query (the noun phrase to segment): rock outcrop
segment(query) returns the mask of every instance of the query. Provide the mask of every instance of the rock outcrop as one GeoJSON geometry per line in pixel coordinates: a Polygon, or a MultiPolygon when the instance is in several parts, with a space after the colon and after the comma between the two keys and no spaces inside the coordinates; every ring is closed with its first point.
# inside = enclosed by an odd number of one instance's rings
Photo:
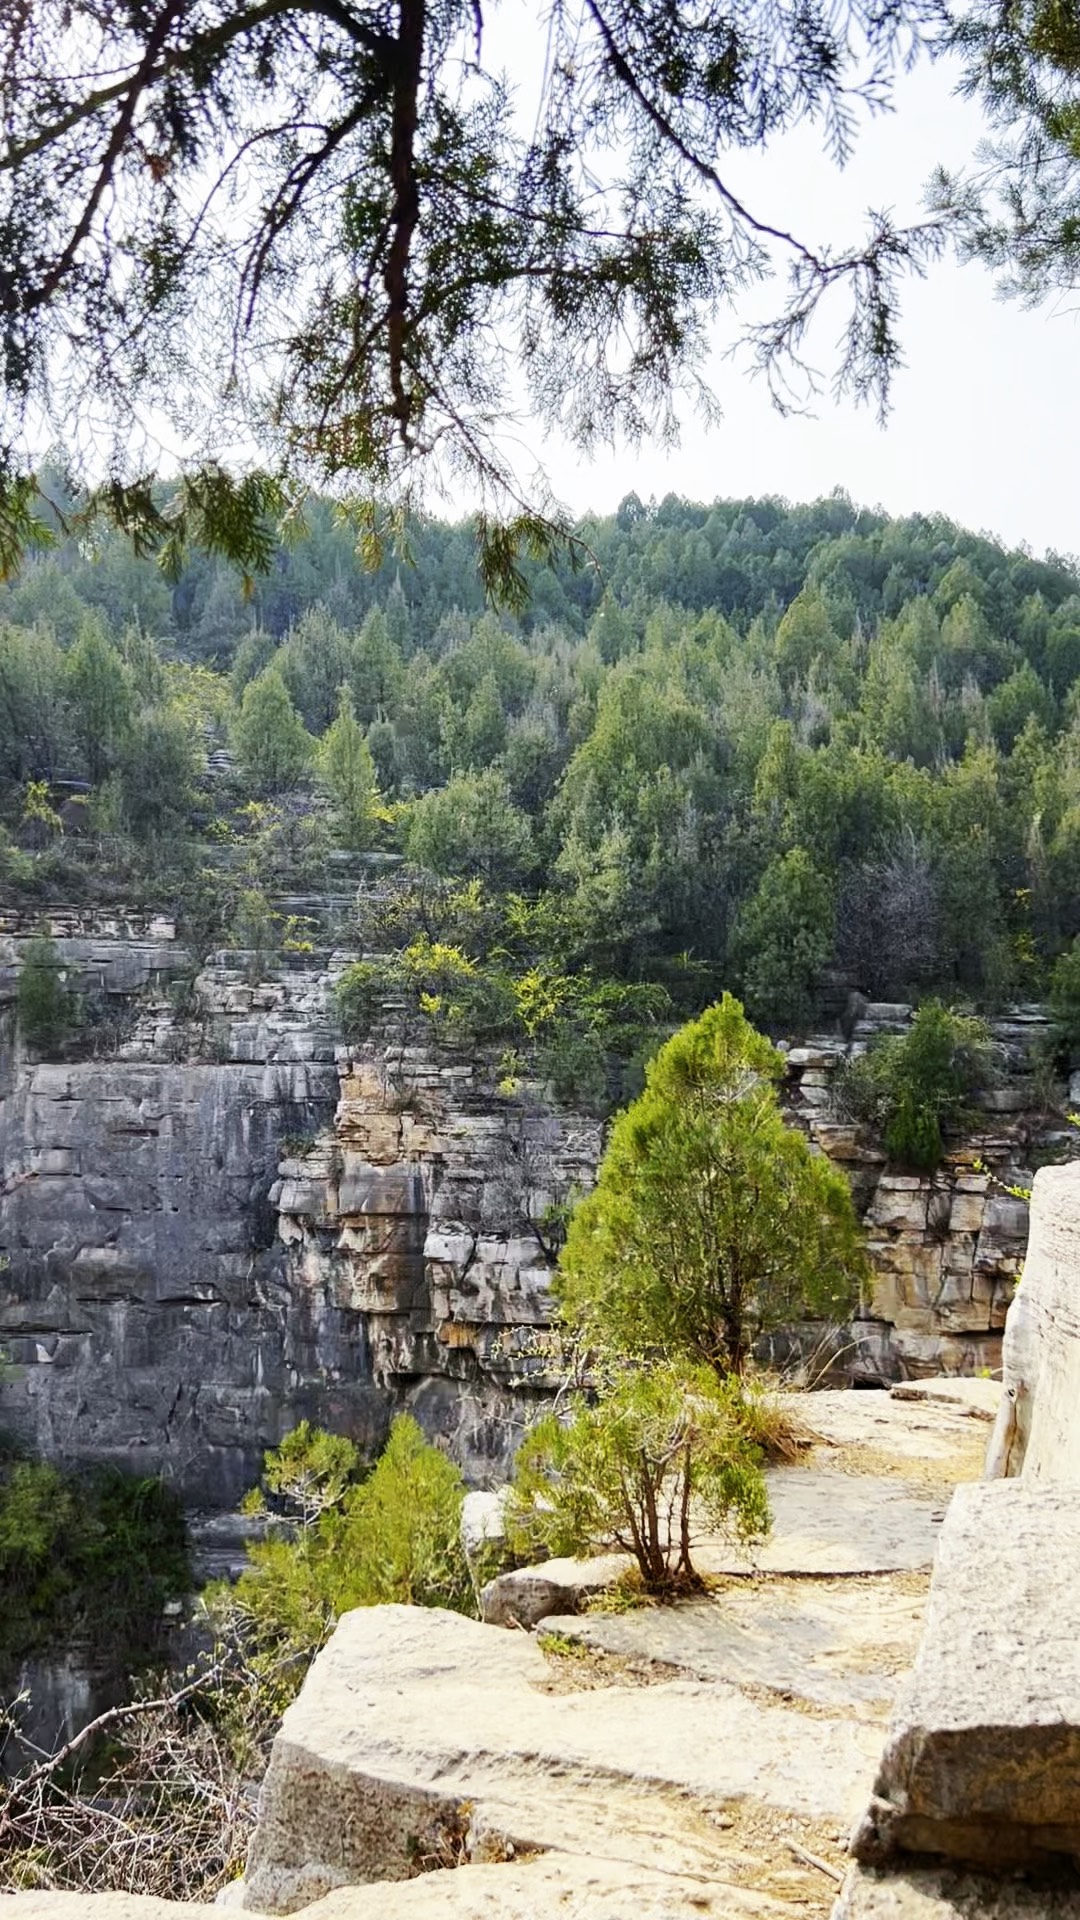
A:
{"type": "Polygon", "coordinates": [[[991,1476],[1022,1476],[1027,1480],[1080,1484],[1080,1233],[1080,1162],[1064,1166],[1043,1168],[1035,1177],[1031,1236],[1022,1282],[1007,1316],[1004,1346],[1005,1395],[992,1446],[991,1476]]]}
{"type": "Polygon", "coordinates": [[[1005,1343],[1006,1378],[987,1465],[992,1479],[956,1491],[944,1524],[919,1653],[889,1731],[870,1802],[852,1837],[856,1859],[833,1920],[1005,1920],[1080,1913],[1075,1867],[1080,1854],[1080,1680],[1075,1652],[1080,1635],[1080,1596],[1074,1571],[1080,1554],[1080,1312],[1080,1165],[1043,1169],[1033,1183],[1031,1247],[1022,1285],[1008,1315],[1005,1343]],[[1009,1883],[1018,1874],[1033,1884],[1009,1883]]]}
{"type": "Polygon", "coordinates": [[[706,1687],[680,1677],[648,1687],[613,1687],[588,1693],[551,1693],[549,1668],[535,1640],[437,1610],[384,1607],[346,1614],[314,1665],[275,1742],[246,1877],[244,1905],[250,1910],[292,1914],[338,1884],[408,1878],[422,1863],[499,1861],[533,1849],[667,1873],[676,1884],[698,1875],[718,1883],[726,1877],[707,1809],[719,1794],[820,1818],[840,1818],[865,1789],[866,1754],[877,1742],[874,1729],[759,1702],[719,1682],[706,1687]]]}
{"type": "MultiPolygon", "coordinates": [[[[76,1056],[62,1064],[28,1061],[15,1044],[12,1005],[20,949],[32,923],[0,918],[0,1342],[15,1369],[0,1382],[4,1419],[34,1450],[54,1458],[96,1458],[169,1474],[192,1502],[226,1507],[253,1478],[263,1451],[302,1416],[345,1430],[365,1446],[377,1444],[394,1409],[409,1407],[480,1485],[499,1476],[537,1396],[552,1387],[549,1208],[591,1181],[603,1141],[598,1121],[545,1106],[539,1089],[500,1093],[493,1062],[445,1045],[388,1001],[363,1045],[341,1049],[332,1018],[332,984],[351,953],[328,948],[282,956],[214,953],[198,973],[167,918],[73,910],[51,915],[60,957],[87,1013],[76,1056]]],[[[929,1179],[894,1173],[862,1133],[833,1110],[836,1070],[877,1032],[902,1029],[911,1009],[866,1007],[849,1043],[830,1034],[788,1051],[787,1112],[849,1175],[868,1226],[875,1279],[863,1319],[834,1338],[833,1377],[880,1380],[993,1369],[1026,1235],[1026,1206],[1000,1184],[1023,1185],[1031,1143],[1054,1144],[1031,1104],[1031,1051],[1047,1024],[1036,1009],[1018,1009],[996,1028],[1007,1077],[988,1097],[987,1128],[929,1179]]],[[[799,1347],[798,1335],[775,1348],[779,1359],[799,1347]]]]}
{"type": "Polygon", "coordinates": [[[1075,1786],[1080,1773],[1080,1675],[1075,1656],[1080,1637],[1080,1590],[1074,1573],[1080,1556],[1080,1495],[1072,1488],[1007,1481],[958,1488],[942,1529],[920,1649],[888,1736],[868,1811],[853,1836],[852,1851],[864,1863],[880,1865],[899,1855],[942,1855],[952,1861],[1004,1870],[1044,1867],[1080,1855],[1080,1807],[1075,1786]]]}
{"type": "Polygon", "coordinates": [[[482,1480],[504,1466],[538,1393],[552,1391],[553,1245],[544,1225],[550,1209],[591,1184],[603,1142],[599,1121],[547,1109],[538,1101],[499,1095],[483,1063],[421,1044],[401,1044],[388,1022],[363,1049],[339,1049],[340,1094],[332,1131],[302,1158],[285,1160],[274,1193],[291,1297],[354,1318],[367,1346],[374,1381],[447,1445],[472,1479],[482,1480]]]}

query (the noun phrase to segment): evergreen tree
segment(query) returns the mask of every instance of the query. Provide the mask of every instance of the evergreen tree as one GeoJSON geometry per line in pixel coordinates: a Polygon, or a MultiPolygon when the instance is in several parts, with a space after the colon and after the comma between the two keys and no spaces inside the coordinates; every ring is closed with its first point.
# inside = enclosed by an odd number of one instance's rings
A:
{"type": "Polygon", "coordinates": [[[776,1088],[784,1059],[747,1021],[738,1001],[727,995],[662,1047],[646,1070],[646,1091],[615,1119],[594,1189],[575,1209],[560,1261],[559,1296],[570,1324],[600,1349],[645,1357],[657,1349],[738,1373],[745,1367],[757,1332],[804,1318],[844,1317],[853,1303],[865,1262],[848,1180],[781,1118],[776,1088]]]}
{"type": "Polygon", "coordinates": [[[279,670],[271,666],[246,685],[240,710],[233,726],[233,744],[244,776],[255,792],[274,795],[294,788],[309,769],[314,745],[297,713],[279,670]]]}
{"type": "Polygon", "coordinates": [[[832,954],[834,939],[834,901],[831,886],[804,848],[798,845],[770,864],[739,919],[734,942],[748,1004],[755,1017],[777,1032],[805,1030],[815,1013],[822,970],[832,954]]]}
{"type": "Polygon", "coordinates": [[[380,797],[374,759],[363,730],[357,721],[349,688],[341,687],[337,715],[317,749],[319,769],[337,807],[344,845],[355,851],[363,851],[371,845],[380,797]]]}
{"type": "Polygon", "coordinates": [[[33,936],[27,941],[21,957],[16,990],[16,1011],[19,1031],[25,1043],[38,1055],[48,1056],[61,1049],[70,1029],[73,1003],[65,985],[64,969],[55,941],[44,931],[33,936]]]}

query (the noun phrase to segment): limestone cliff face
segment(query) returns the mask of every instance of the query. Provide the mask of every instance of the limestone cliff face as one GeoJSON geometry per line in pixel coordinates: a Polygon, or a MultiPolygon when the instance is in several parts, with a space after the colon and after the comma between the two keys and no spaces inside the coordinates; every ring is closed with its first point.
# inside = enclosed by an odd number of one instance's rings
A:
{"type": "Polygon", "coordinates": [[[499,1097],[482,1067],[420,1047],[402,1046],[381,1034],[363,1050],[339,1055],[340,1097],[332,1135],[300,1160],[286,1160],[273,1196],[280,1216],[291,1296],[317,1317],[337,1314],[363,1328],[374,1381],[444,1439],[473,1479],[505,1461],[513,1430],[526,1418],[535,1394],[552,1388],[549,1359],[553,1249],[544,1223],[551,1207],[591,1183],[602,1145],[600,1123],[581,1116],[553,1113],[526,1099],[499,1097]]]}
{"type": "MultiPolygon", "coordinates": [[[[490,1064],[417,1037],[389,1005],[362,1048],[337,1047],[328,1008],[344,952],[285,956],[267,973],[254,955],[216,954],[198,976],[168,921],[67,914],[53,919],[63,961],[96,1017],[75,1058],[62,1064],[27,1061],[14,1043],[11,1006],[20,944],[29,927],[0,924],[0,1346],[13,1364],[0,1382],[0,1422],[50,1456],[107,1459],[172,1476],[192,1502],[226,1506],[255,1478],[261,1452],[304,1415],[375,1445],[395,1408],[410,1407],[477,1481],[503,1468],[515,1429],[550,1385],[550,1206],[590,1183],[603,1143],[597,1121],[545,1108],[537,1092],[497,1093],[490,1064]]],[[[1055,1144],[1032,1110],[1030,1051],[1047,1022],[1037,1009],[1020,1009],[997,1029],[1009,1075],[987,1100],[985,1130],[928,1180],[897,1173],[833,1108],[831,1080],[849,1045],[831,1034],[789,1051],[788,1111],[849,1174],[868,1227],[876,1277],[864,1318],[840,1337],[842,1372],[866,1380],[998,1366],[1003,1320],[1026,1244],[1026,1207],[998,1183],[1028,1185],[1031,1151],[1055,1144]]],[[[909,1018],[910,1009],[867,1008],[851,1046],[909,1018]]]]}
{"type": "MultiPolygon", "coordinates": [[[[289,1298],[271,1193],[285,1137],[313,1132],[332,1115],[337,1086],[329,1029],[319,1020],[326,984],[312,973],[252,988],[236,970],[211,968],[200,984],[198,1021],[174,986],[191,964],[167,925],[63,928],[59,947],[73,983],[110,1009],[110,1056],[41,1065],[21,1059],[8,1039],[1,1106],[0,1345],[11,1364],[0,1384],[0,1423],[54,1458],[94,1458],[171,1476],[191,1501],[227,1505],[253,1480],[262,1450],[303,1414],[323,1411],[316,1330],[289,1298]]],[[[356,1422],[376,1433],[383,1422],[379,1400],[363,1377],[356,1385],[356,1422]]],[[[13,985],[18,941],[8,936],[0,994],[13,985]]]]}
{"type": "Polygon", "coordinates": [[[544,1219],[549,1204],[589,1181],[601,1150],[600,1124],[498,1097],[476,1061],[404,1044],[392,1011],[363,1053],[336,1052],[327,1000],[345,955],[299,955],[264,978],[254,955],[219,953],[196,977],[169,923],[63,914],[52,923],[70,983],[93,1003],[94,1021],[80,1051],[101,1047],[101,1056],[58,1063],[28,1061],[14,1044],[11,1004],[25,926],[0,934],[0,1014],[6,1035],[0,1082],[0,1347],[11,1364],[0,1384],[0,1422],[48,1457],[106,1460],[171,1477],[193,1503],[227,1506],[256,1478],[263,1450],[305,1416],[377,1446],[394,1409],[407,1406],[448,1445],[473,1479],[504,1468],[514,1428],[550,1381],[543,1356],[552,1260],[544,1219]]]}

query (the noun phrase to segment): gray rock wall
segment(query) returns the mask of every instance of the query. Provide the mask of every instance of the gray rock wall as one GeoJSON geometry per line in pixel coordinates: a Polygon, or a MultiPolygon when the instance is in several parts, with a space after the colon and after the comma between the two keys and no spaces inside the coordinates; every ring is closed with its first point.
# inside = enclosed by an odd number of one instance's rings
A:
{"type": "MultiPolygon", "coordinates": [[[[549,1205],[590,1184],[603,1142],[596,1121],[546,1109],[536,1088],[509,1098],[494,1091],[492,1066],[406,1028],[390,1005],[363,1048],[336,1049],[329,997],[347,953],[282,956],[267,973],[256,955],[217,953],[197,976],[168,919],[74,911],[51,916],[69,982],[96,1013],[77,1058],[63,1064],[27,1061],[16,1046],[11,1005],[26,924],[0,914],[0,1334],[13,1368],[0,1383],[0,1421],[46,1455],[116,1460],[169,1474],[192,1500],[227,1505],[254,1476],[261,1452],[304,1415],[377,1443],[394,1408],[410,1407],[480,1484],[503,1469],[515,1429],[552,1384],[549,1205]]],[[[894,1173],[866,1137],[833,1110],[836,1068],[879,1030],[904,1027],[910,1008],[867,1008],[850,1044],[831,1034],[789,1051],[788,1112],[849,1175],[869,1230],[875,1281],[861,1321],[839,1336],[842,1371],[867,1380],[994,1368],[1027,1232],[1026,1206],[1001,1184],[1026,1184],[1025,1161],[1054,1138],[1032,1108],[1028,1056],[1047,1023],[1037,1009],[1020,1009],[999,1028],[1008,1077],[989,1099],[985,1129],[928,1179],[894,1173]]]]}
{"type": "Polygon", "coordinates": [[[30,1067],[0,1109],[4,1196],[0,1246],[8,1263],[0,1278],[0,1341],[12,1367],[0,1387],[0,1420],[48,1457],[110,1460],[134,1469],[166,1473],[193,1500],[228,1503],[251,1481],[261,1450],[291,1424],[290,1411],[307,1403],[306,1382],[319,1332],[291,1313],[269,1195],[285,1134],[308,1129],[326,1114],[336,1082],[332,1068],[305,1065],[91,1064],[30,1067]]]}

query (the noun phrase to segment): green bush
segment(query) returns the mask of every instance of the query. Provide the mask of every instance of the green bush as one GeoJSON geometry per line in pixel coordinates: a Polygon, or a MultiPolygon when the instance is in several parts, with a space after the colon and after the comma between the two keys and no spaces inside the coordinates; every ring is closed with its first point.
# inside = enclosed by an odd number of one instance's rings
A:
{"type": "Polygon", "coordinates": [[[334,989],[337,1011],[345,1040],[356,1044],[367,1037],[386,993],[394,984],[394,975],[385,964],[357,961],[346,967],[334,989]]]}
{"type": "Polygon", "coordinates": [[[5,1599],[0,1615],[0,1655],[15,1659],[77,1638],[92,1650],[129,1653],[136,1663],[155,1654],[165,1600],[190,1589],[183,1511],[175,1495],[159,1482],[104,1469],[75,1477],[45,1463],[15,1459],[0,1474],[0,1587],[5,1599]]]}
{"type": "Polygon", "coordinates": [[[960,1127],[968,1118],[973,1093],[994,1083],[996,1076],[993,1043],[984,1020],[955,1013],[935,998],[921,1005],[908,1032],[902,1036],[884,1036],[846,1070],[838,1089],[841,1103],[852,1116],[873,1125],[881,1135],[892,1160],[926,1172],[937,1166],[944,1152],[944,1129],[960,1127]]]}
{"type": "Polygon", "coordinates": [[[31,936],[24,949],[17,984],[17,1020],[20,1033],[25,1043],[38,1054],[54,1053],[62,1048],[73,1023],[73,1001],[65,986],[63,965],[55,943],[47,931],[31,936]]]}
{"type": "Polygon", "coordinates": [[[533,1425],[519,1451],[507,1523],[511,1548],[526,1553],[588,1553],[600,1546],[616,1546],[633,1555],[644,1587],[654,1594],[695,1583],[693,1529],[704,1521],[711,1532],[724,1532],[743,1544],[764,1535],[770,1521],[760,1453],[747,1435],[740,1383],[731,1377],[721,1382],[708,1367],[693,1368],[668,1360],[638,1370],[621,1368],[601,1387],[593,1405],[579,1398],[567,1419],[550,1412],[533,1425]]]}
{"type": "Polygon", "coordinates": [[[464,1487],[459,1471],[438,1449],[426,1442],[415,1420],[401,1415],[393,1422],[386,1448],[368,1478],[357,1481],[358,1457],[349,1443],[304,1425],[267,1457],[264,1485],[291,1517],[294,1524],[251,1547],[249,1567],[232,1591],[218,1597],[218,1604],[239,1608],[257,1639],[310,1654],[322,1644],[340,1614],[354,1607],[394,1602],[475,1612],[474,1592],[460,1537],[460,1516],[464,1487]]]}

